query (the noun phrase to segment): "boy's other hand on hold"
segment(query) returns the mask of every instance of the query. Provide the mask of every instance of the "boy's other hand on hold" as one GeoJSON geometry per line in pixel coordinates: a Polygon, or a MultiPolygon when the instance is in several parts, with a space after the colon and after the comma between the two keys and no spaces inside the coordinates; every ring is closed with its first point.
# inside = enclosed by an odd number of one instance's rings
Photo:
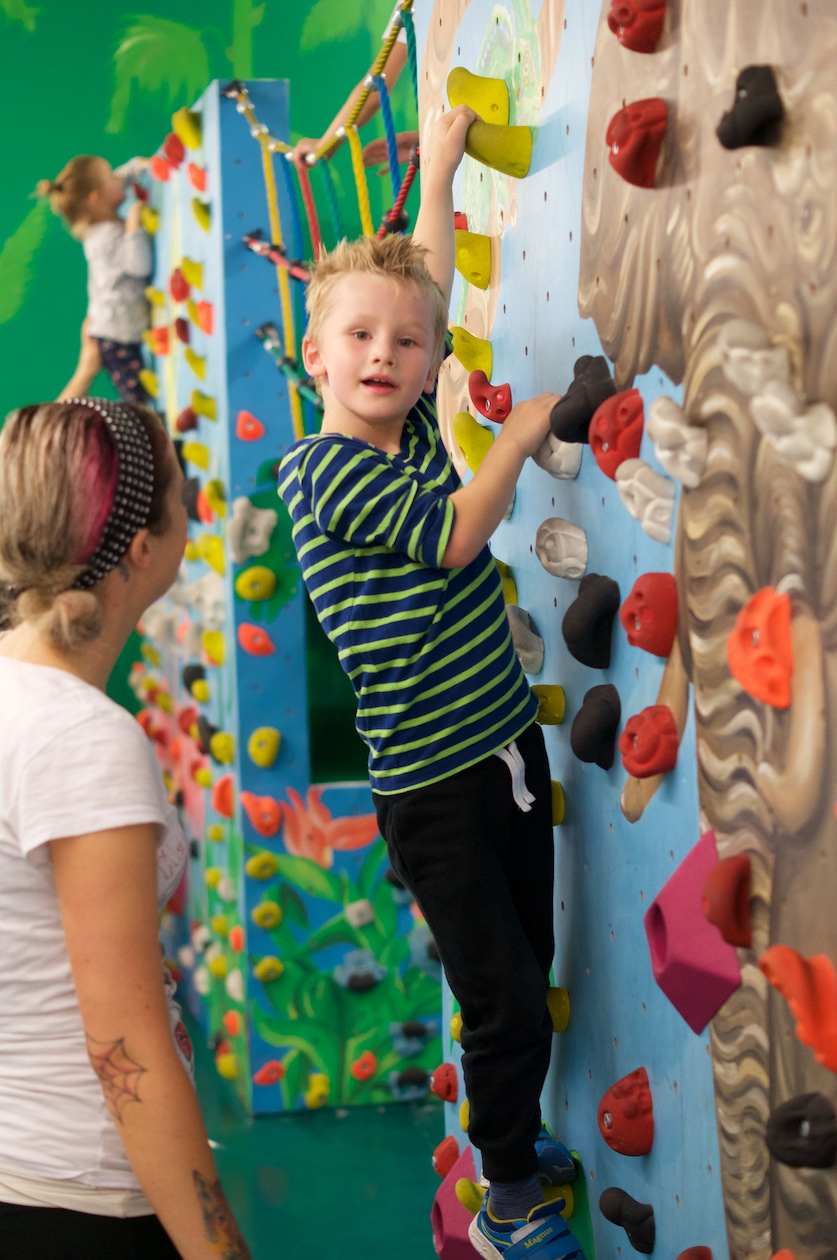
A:
{"type": "Polygon", "coordinates": [[[550,431],[550,418],[552,410],[560,399],[560,395],[552,393],[544,393],[514,405],[503,425],[500,436],[515,442],[524,458],[532,455],[538,450],[550,431]]]}

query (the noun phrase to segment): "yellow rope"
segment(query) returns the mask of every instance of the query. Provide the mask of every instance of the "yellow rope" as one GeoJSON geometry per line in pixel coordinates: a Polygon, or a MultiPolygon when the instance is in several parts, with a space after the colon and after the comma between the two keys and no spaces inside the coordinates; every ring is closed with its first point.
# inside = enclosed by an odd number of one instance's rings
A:
{"type": "Polygon", "coordinates": [[[357,128],[353,126],[346,129],[346,137],[350,146],[353,172],[356,184],[358,203],[363,233],[367,236],[375,236],[375,229],[372,222],[370,202],[363,161],[362,146],[357,128]]]}

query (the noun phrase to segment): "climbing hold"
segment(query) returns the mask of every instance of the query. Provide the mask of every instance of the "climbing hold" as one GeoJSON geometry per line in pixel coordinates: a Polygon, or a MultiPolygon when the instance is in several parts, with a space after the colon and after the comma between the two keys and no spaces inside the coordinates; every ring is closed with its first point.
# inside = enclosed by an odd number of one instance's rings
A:
{"type": "Polygon", "coordinates": [[[591,420],[588,432],[588,441],[599,468],[608,477],[615,481],[617,469],[624,460],[639,457],[644,421],[643,400],[637,388],[614,394],[598,407],[591,420]]]}
{"type": "Polygon", "coordinates": [[[555,780],[551,780],[551,818],[553,827],[562,825],[565,817],[565,794],[561,783],[555,780]]]}
{"type": "Polygon", "coordinates": [[[265,930],[269,930],[279,925],[283,917],[283,912],[280,906],[273,900],[265,899],[256,906],[251,912],[251,919],[258,926],[265,930]]]}
{"type": "Polygon", "coordinates": [[[451,1018],[450,1023],[450,1032],[452,1039],[459,1044],[461,1041],[462,1017],[460,1012],[456,1012],[451,1018]]]}
{"type": "Polygon", "coordinates": [[[197,742],[200,749],[205,754],[209,753],[211,740],[213,736],[218,730],[204,715],[200,715],[197,720],[196,725],[197,742]]]}
{"type": "Polygon", "coordinates": [[[463,367],[470,372],[481,369],[490,379],[493,365],[493,354],[492,347],[490,342],[472,334],[462,327],[455,326],[450,329],[453,353],[463,367]]]}
{"type": "Polygon", "coordinates": [[[204,765],[199,765],[193,770],[192,775],[194,781],[204,788],[210,788],[212,785],[212,773],[209,767],[204,765]]]}
{"type": "Polygon", "coordinates": [[[455,266],[466,281],[481,289],[487,289],[490,281],[491,249],[489,237],[467,231],[455,231],[455,266]]]}
{"type": "MultiPolygon", "coordinates": [[[[239,953],[243,951],[245,943],[245,935],[243,927],[238,923],[230,928],[228,935],[229,945],[234,952],[239,953]]],[[[237,900],[237,893],[233,885],[231,895],[225,898],[227,900],[237,900]]]]}
{"type": "Polygon", "coordinates": [[[248,755],[255,765],[264,769],[270,768],[276,762],[281,742],[281,734],[275,727],[264,726],[255,729],[249,737],[247,747],[248,755]]]}
{"type": "Polygon", "coordinates": [[[429,1087],[431,1092],[444,1101],[454,1103],[458,1101],[458,1080],[455,1064],[445,1062],[439,1065],[431,1075],[429,1087]]]}
{"type": "Polygon", "coordinates": [[[201,143],[201,116],[198,112],[192,111],[184,106],[177,110],[172,116],[171,123],[173,131],[185,147],[193,150],[199,148],[201,143]]]}
{"type": "Polygon", "coordinates": [[[235,741],[234,736],[227,732],[217,731],[211,738],[209,742],[209,751],[211,756],[216,763],[224,765],[232,765],[235,760],[235,741]]]}
{"type": "Polygon", "coordinates": [[[734,319],[726,322],[721,329],[718,340],[723,375],[742,394],[747,397],[760,393],[770,380],[790,380],[791,368],[787,346],[773,344],[762,326],[743,319],[734,319]]]}
{"type": "Polygon", "coordinates": [[[164,356],[170,352],[170,328],[166,325],[158,325],[147,330],[148,343],[151,350],[155,355],[164,356]]]}
{"type": "Polygon", "coordinates": [[[768,1118],[766,1134],[767,1147],[772,1157],[788,1166],[802,1168],[830,1168],[837,1162],[837,1120],[833,1103],[822,1094],[813,1092],[796,1096],[777,1107],[768,1118]]]}
{"type": "Polygon", "coordinates": [[[202,193],[206,191],[207,183],[207,173],[206,169],[195,163],[191,162],[187,165],[187,176],[192,187],[198,192],[202,193]]]}
{"type": "Polygon", "coordinates": [[[545,519],[541,524],[536,533],[535,551],[538,559],[545,569],[554,576],[574,580],[579,579],[585,573],[588,551],[586,534],[582,528],[558,517],[545,519]]]}
{"type": "Polygon", "coordinates": [[[228,774],[221,777],[213,784],[210,799],[211,807],[221,816],[230,820],[233,816],[234,804],[234,783],[232,774],[228,774]]]}
{"type": "Polygon", "coordinates": [[[704,886],[701,903],[706,919],[719,929],[723,938],[728,944],[742,948],[750,948],[752,944],[752,930],[749,908],[751,880],[751,860],[748,854],[737,854],[722,859],[708,872],[704,886]]]}
{"type": "Polygon", "coordinates": [[[596,411],[605,400],[616,392],[607,362],[604,356],[583,355],[574,364],[574,377],[566,392],[553,407],[550,417],[550,427],[553,435],[564,442],[587,443],[590,423],[596,411]]]}
{"type": "Polygon", "coordinates": [[[791,704],[791,683],[794,667],[791,627],[792,609],[789,595],[766,586],[752,596],[738,613],[734,627],[727,640],[727,662],[731,673],[747,693],[755,699],[779,709],[786,709],[791,704]]]}
{"type": "Polygon", "coordinates": [[[185,407],[176,418],[175,427],[178,433],[183,433],[197,429],[198,425],[198,418],[192,407],[185,407]]]}
{"type": "Polygon", "coordinates": [[[277,856],[263,849],[260,853],[255,854],[248,859],[245,865],[245,871],[248,876],[263,882],[274,877],[278,870],[277,856]]]}
{"type": "Polygon", "coordinates": [[[567,610],[562,623],[562,633],[570,654],[581,663],[591,668],[607,669],[610,664],[613,620],[619,607],[620,597],[618,584],[609,577],[592,573],[584,576],[581,580],[577,597],[567,610]]]}
{"type": "Polygon", "coordinates": [[[470,126],[466,134],[465,153],[482,164],[512,177],[523,178],[528,174],[531,164],[533,143],[532,130],[529,126],[514,126],[494,124],[477,119],[470,126]]]}
{"type": "Polygon", "coordinates": [[[226,837],[224,825],[215,823],[208,826],[206,830],[207,838],[214,843],[222,843],[226,837]]]}
{"type": "Polygon", "coordinates": [[[621,45],[633,51],[644,53],[654,53],[662,33],[666,9],[667,0],[612,0],[610,12],[607,19],[609,28],[621,45]]]}
{"type": "Polygon", "coordinates": [[[765,382],[760,391],[749,400],[749,412],[759,431],[800,476],[813,484],[820,484],[831,470],[837,445],[837,418],[830,405],[820,402],[809,406],[787,380],[773,379],[765,382]]]}
{"type": "Polygon", "coordinates": [[[164,307],[166,303],[166,297],[164,291],[153,286],[147,286],[144,292],[146,298],[151,306],[156,307],[164,307]]]}
{"type": "Polygon", "coordinates": [[[573,479],[578,476],[582,457],[582,444],[575,442],[564,442],[550,433],[532,457],[537,465],[556,479],[573,479]]]}
{"type": "Polygon", "coordinates": [[[581,707],[573,720],[570,737],[571,748],[575,756],[582,762],[593,763],[608,771],[613,764],[616,736],[621,714],[621,704],[617,690],[611,683],[592,687],[586,694],[581,707]]]}
{"type": "Polygon", "coordinates": [[[227,515],[225,491],[222,481],[216,477],[208,480],[203,490],[208,505],[212,513],[223,520],[227,515]]]}
{"type": "Polygon", "coordinates": [[[239,644],[244,651],[253,656],[268,656],[274,654],[276,650],[267,632],[261,627],[246,623],[238,625],[237,636],[239,644]]]}
{"type": "Polygon", "coordinates": [[[203,288],[203,264],[186,257],[181,260],[180,267],[181,273],[191,287],[203,288]]]}
{"type": "Polygon", "coordinates": [[[175,334],[180,342],[186,345],[190,343],[190,328],[188,320],[182,317],[177,317],[174,322],[174,328],[175,334]]]}
{"type": "Polygon", "coordinates": [[[733,150],[750,145],[763,146],[773,145],[778,141],[780,125],[784,116],[784,110],[773,68],[768,65],[752,65],[744,68],[737,77],[734,102],[730,110],[725,112],[716,130],[719,141],[726,149],[733,150]]]}
{"type": "Polygon", "coordinates": [[[201,645],[210,663],[215,666],[223,665],[225,657],[225,641],[222,631],[203,629],[201,633],[201,645]]]}
{"type": "Polygon", "coordinates": [[[636,778],[645,778],[670,772],[676,765],[679,739],[674,717],[668,705],[651,705],[629,718],[619,739],[618,745],[625,771],[636,778]]]}
{"type": "Polygon", "coordinates": [[[168,182],[171,174],[171,167],[162,155],[156,154],[150,160],[149,168],[151,176],[159,182],[168,182]]]}
{"type": "Polygon", "coordinates": [[[476,472],[495,439],[491,431],[479,424],[469,412],[460,411],[453,416],[452,427],[454,437],[471,472],[476,472]]]}
{"type": "Polygon", "coordinates": [[[235,434],[238,439],[244,441],[256,441],[263,437],[266,431],[264,424],[247,410],[240,410],[236,422],[235,434]]]}
{"type": "Polygon", "coordinates": [[[449,1135],[438,1144],[433,1152],[432,1159],[433,1168],[441,1178],[445,1177],[457,1161],[460,1153],[458,1141],[454,1135],[449,1135]]]}
{"type": "Polygon", "coordinates": [[[171,131],[166,137],[162,146],[163,152],[168,163],[174,169],[178,169],[185,157],[185,147],[180,137],[171,131]]]}
{"type": "Polygon", "coordinates": [[[512,407],[511,389],[509,385],[492,386],[485,373],[478,369],[471,372],[468,383],[469,395],[472,403],[483,416],[497,423],[501,423],[507,418],[512,407]]]}
{"type": "Polygon", "coordinates": [[[248,791],[242,791],[240,795],[240,801],[255,830],[262,836],[269,837],[276,834],[281,824],[283,808],[281,803],[269,796],[258,796],[248,791]]]}
{"type": "Polygon", "coordinates": [[[620,608],[619,617],[630,644],[664,658],[669,655],[677,629],[677,595],[675,578],[669,573],[658,572],[644,574],[637,578],[629,595],[620,608]]]}
{"type": "Polygon", "coordinates": [[[378,1058],[370,1051],[365,1051],[351,1064],[350,1073],[353,1078],[358,1081],[365,1081],[371,1079],[376,1073],[378,1066],[378,1058]]]}
{"type": "Polygon", "coordinates": [[[768,980],[785,998],[796,1021],[795,1034],[799,1041],[813,1049],[816,1060],[830,1071],[837,1072],[837,982],[833,963],[825,954],[805,957],[789,946],[779,944],[770,947],[759,957],[759,967],[768,980]]]}
{"type": "Polygon", "coordinates": [[[509,90],[505,81],[498,78],[491,78],[474,74],[463,67],[455,67],[448,75],[446,87],[449,102],[452,107],[461,104],[466,104],[482,119],[487,123],[504,126],[508,124],[509,116],[509,90]]]}
{"type": "Polygon", "coordinates": [[[309,1088],[303,1095],[303,1101],[308,1109],[317,1109],[325,1105],[328,1101],[330,1093],[330,1081],[327,1075],[323,1073],[311,1073],[309,1077],[309,1088]]]}
{"type": "Polygon", "coordinates": [[[189,284],[180,268],[175,268],[171,273],[169,280],[169,289],[172,299],[177,302],[185,301],[189,297],[190,288],[189,284]]]}
{"type": "Polygon", "coordinates": [[[195,541],[198,556],[202,559],[216,572],[223,576],[226,568],[226,558],[222,539],[217,535],[201,533],[195,541]]]}
{"type": "Polygon", "coordinates": [[[209,232],[211,224],[211,214],[209,205],[198,197],[194,197],[191,202],[191,206],[194,217],[199,227],[205,232],[209,232]]]}
{"type": "Polygon", "coordinates": [[[469,1102],[466,1096],[461,1103],[459,1107],[458,1117],[460,1128],[467,1134],[470,1118],[470,1111],[469,1102]]]}
{"type": "Polygon", "coordinates": [[[193,410],[199,415],[205,416],[209,420],[216,420],[217,416],[217,408],[215,398],[204,394],[197,390],[193,390],[190,397],[190,404],[193,410]]]}
{"type": "Polygon", "coordinates": [[[495,564],[500,575],[503,593],[503,597],[506,604],[512,604],[516,605],[518,597],[517,588],[511,569],[502,561],[495,557],[495,564]]]}
{"type": "MultiPolygon", "coordinates": [[[[230,1052],[216,1053],[215,1060],[216,1070],[221,1077],[228,1080],[233,1080],[237,1079],[238,1073],[238,1064],[234,1055],[230,1052]]],[[[227,961],[222,959],[218,960],[224,963],[227,961]]]]}
{"type": "Polygon", "coordinates": [[[553,1025],[553,1030],[556,1034],[565,1032],[569,1024],[570,1014],[570,997],[567,989],[559,986],[550,986],[547,991],[546,1003],[553,1025]]]}
{"type": "Polygon", "coordinates": [[[535,720],[542,725],[562,724],[565,714],[565,696],[563,686],[551,684],[537,684],[532,689],[540,705],[535,720]]]}
{"type": "Polygon", "coordinates": [[[653,1205],[641,1203],[634,1199],[624,1190],[618,1187],[609,1187],[600,1195],[599,1208],[607,1220],[625,1229],[629,1241],[635,1250],[643,1254],[651,1254],[655,1241],[655,1224],[653,1205]]]}
{"type": "Polygon", "coordinates": [[[625,1156],[641,1156],[649,1153],[653,1143],[654,1127],[652,1097],[646,1067],[640,1067],[614,1083],[603,1096],[598,1106],[598,1124],[601,1135],[612,1150],[625,1156]]]}
{"type": "Polygon", "coordinates": [[[699,840],[660,891],[645,915],[644,924],[649,946],[653,974],[660,988],[694,1032],[700,1033],[728,998],[741,985],[741,975],[736,952],[707,921],[702,911],[701,896],[706,877],[718,860],[714,832],[709,829],[699,840]]]}
{"type": "Polygon", "coordinates": [[[269,599],[275,592],[277,584],[276,575],[265,566],[253,566],[241,571],[236,578],[234,585],[235,593],[242,599],[253,601],[259,601],[269,599]]]}
{"type": "Polygon", "coordinates": [[[203,382],[206,378],[207,363],[205,357],[200,355],[193,349],[187,346],[184,351],[184,356],[185,360],[198,378],[203,382]]]}
{"type": "Polygon", "coordinates": [[[276,956],[268,955],[261,958],[253,965],[253,974],[263,983],[269,983],[280,978],[284,971],[284,965],[280,959],[276,956]]]}
{"type": "Polygon", "coordinates": [[[286,1070],[284,1066],[280,1061],[274,1060],[269,1060],[253,1074],[253,1083],[260,1086],[266,1086],[276,1084],[285,1076],[286,1070]]]}
{"type": "MultiPolygon", "coordinates": [[[[460,1177],[455,1184],[455,1195],[458,1200],[471,1216],[476,1216],[483,1205],[485,1198],[485,1188],[468,1177],[460,1177]]],[[[466,1151],[470,1156],[470,1146],[466,1151]]],[[[438,1251],[440,1256],[446,1253],[438,1251]]]]}
{"type": "Polygon", "coordinates": [[[139,382],[151,398],[157,398],[159,391],[159,381],[156,373],[148,369],[144,368],[138,372],[137,376],[139,382]]]}
{"type": "Polygon", "coordinates": [[[227,531],[227,540],[234,562],[240,564],[254,557],[262,555],[268,550],[272,534],[278,521],[278,514],[273,508],[258,508],[245,496],[240,496],[233,501],[232,512],[227,531]]]}
{"type": "Polygon", "coordinates": [[[212,334],[214,326],[214,306],[209,300],[200,300],[196,302],[188,298],[186,305],[189,317],[201,331],[208,335],[212,334]]]}
{"type": "Polygon", "coordinates": [[[196,705],[189,705],[183,707],[178,710],[176,718],[177,724],[182,733],[188,735],[200,716],[199,710],[196,705]]]}
{"type": "Polygon", "coordinates": [[[149,205],[143,205],[140,212],[140,222],[145,232],[149,235],[153,235],[159,230],[160,222],[160,215],[158,211],[149,205]]]}
{"type": "Polygon", "coordinates": [[[712,1251],[709,1247],[698,1245],[686,1249],[677,1255],[676,1260],[713,1260],[713,1255],[712,1251]]]}
{"type": "Polygon", "coordinates": [[[642,460],[635,458],[625,460],[620,464],[615,477],[618,491],[623,504],[649,537],[661,543],[670,542],[675,494],[675,484],[668,478],[658,473],[642,460]]]}
{"type": "Polygon", "coordinates": [[[656,457],[669,474],[688,488],[698,487],[708,454],[708,436],[706,430],[689,423],[684,411],[674,400],[661,395],[650,405],[646,430],[654,445],[656,457]]]}
{"type": "Polygon", "coordinates": [[[516,654],[524,673],[531,675],[537,675],[543,666],[544,654],[544,641],[534,630],[528,613],[514,604],[506,603],[506,610],[516,654]]]}
{"type": "Polygon", "coordinates": [[[242,1024],[240,1012],[229,1010],[222,1015],[222,1024],[229,1035],[234,1037],[239,1035],[242,1029],[242,1024]]]}
{"type": "Polygon", "coordinates": [[[665,101],[660,98],[651,98],[629,103],[618,111],[610,121],[606,133],[606,142],[609,148],[609,162],[616,172],[627,182],[637,187],[654,188],[658,162],[667,126],[668,112],[665,101]]]}
{"type": "Polygon", "coordinates": [[[199,664],[188,664],[183,667],[181,676],[184,688],[191,694],[194,694],[193,689],[196,683],[205,681],[206,677],[206,672],[204,667],[199,664]]]}

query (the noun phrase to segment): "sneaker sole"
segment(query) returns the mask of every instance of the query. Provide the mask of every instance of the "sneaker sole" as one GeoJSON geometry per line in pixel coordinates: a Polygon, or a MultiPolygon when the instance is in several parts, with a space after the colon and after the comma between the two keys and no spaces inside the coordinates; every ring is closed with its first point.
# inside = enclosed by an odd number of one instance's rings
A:
{"type": "Polygon", "coordinates": [[[486,1260],[502,1260],[502,1254],[478,1228],[478,1217],[474,1217],[469,1227],[468,1236],[473,1248],[486,1260]]]}

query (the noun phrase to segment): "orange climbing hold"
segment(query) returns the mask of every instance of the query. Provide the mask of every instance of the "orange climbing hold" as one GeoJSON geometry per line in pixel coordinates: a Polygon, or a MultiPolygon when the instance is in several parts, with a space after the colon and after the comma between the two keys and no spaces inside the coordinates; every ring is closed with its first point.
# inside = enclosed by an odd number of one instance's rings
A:
{"type": "Polygon", "coordinates": [[[237,636],[239,644],[244,651],[253,656],[268,656],[274,654],[276,649],[267,632],[261,627],[247,623],[243,623],[238,627],[237,636]]]}
{"type": "Polygon", "coordinates": [[[253,1076],[254,1085],[265,1086],[278,1083],[285,1075],[286,1070],[284,1066],[280,1061],[274,1060],[270,1060],[261,1067],[253,1076]]]}
{"type": "Polygon", "coordinates": [[[283,807],[281,803],[269,796],[259,796],[247,791],[240,793],[241,804],[254,828],[259,834],[265,837],[270,837],[276,834],[281,824],[283,807]]]}
{"type": "Polygon", "coordinates": [[[159,182],[166,182],[170,179],[171,167],[165,158],[160,155],[154,155],[151,159],[149,168],[152,177],[159,182]]]}
{"type": "Polygon", "coordinates": [[[194,321],[201,330],[208,335],[212,335],[214,324],[214,311],[213,304],[207,300],[200,300],[195,305],[194,321]]]}
{"type": "Polygon", "coordinates": [[[244,441],[256,441],[262,438],[266,431],[263,423],[247,410],[241,410],[238,414],[235,432],[237,439],[244,441]]]}
{"type": "Polygon", "coordinates": [[[831,960],[824,955],[816,955],[806,958],[788,945],[776,945],[767,949],[759,959],[759,967],[769,981],[785,998],[796,1021],[795,1034],[803,1044],[812,1047],[817,1061],[832,1072],[837,1072],[837,979],[831,960]]]}
{"type": "Polygon", "coordinates": [[[787,708],[791,702],[791,682],[794,666],[791,626],[791,597],[767,586],[756,593],[741,609],[727,641],[727,661],[731,674],[753,698],[779,709],[787,708]]]}
{"type": "Polygon", "coordinates": [[[229,819],[233,818],[234,806],[234,788],[233,777],[230,773],[218,779],[213,786],[210,799],[213,809],[221,816],[229,819]]]}
{"type": "Polygon", "coordinates": [[[719,929],[724,940],[735,947],[750,948],[752,944],[752,930],[749,908],[751,880],[751,860],[748,854],[738,854],[720,860],[709,870],[705,882],[701,904],[707,920],[719,929]]]}
{"type": "Polygon", "coordinates": [[[196,163],[190,162],[187,167],[187,176],[192,187],[199,192],[205,192],[207,185],[207,171],[196,163]]]}

